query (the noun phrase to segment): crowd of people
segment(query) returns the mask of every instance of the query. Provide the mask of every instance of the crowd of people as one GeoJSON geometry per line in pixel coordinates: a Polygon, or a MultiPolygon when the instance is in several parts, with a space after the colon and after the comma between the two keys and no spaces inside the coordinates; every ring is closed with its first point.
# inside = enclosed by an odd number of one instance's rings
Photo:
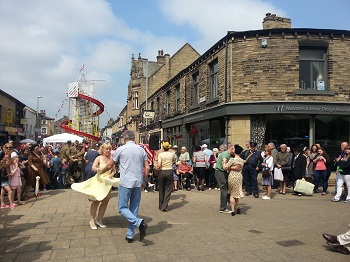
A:
{"type": "MultiPolygon", "coordinates": [[[[31,193],[38,177],[40,191],[69,187],[86,195],[91,202],[90,213],[90,226],[94,231],[99,227],[107,227],[102,222],[111,194],[112,187],[118,187],[118,210],[129,222],[126,239],[129,243],[133,242],[135,226],[140,229],[140,241],[145,237],[147,225],[138,215],[142,189],[147,192],[151,186],[159,193],[159,210],[165,212],[169,211],[169,203],[172,193],[180,189],[202,191],[215,189],[220,190],[219,213],[228,213],[233,216],[241,213],[240,199],[245,196],[259,197],[258,174],[262,172],[261,185],[266,188],[262,200],[270,200],[272,196],[272,188],[278,189],[277,193],[285,195],[298,179],[304,179],[313,185],[313,192],[318,193],[321,186],[321,196],[329,194],[328,185],[332,165],[336,165],[336,186],[335,195],[332,201],[337,202],[344,198],[345,203],[350,203],[350,147],[347,142],[342,142],[339,156],[333,162],[319,143],[310,148],[297,146],[291,150],[285,143],[275,147],[274,143],[268,143],[261,152],[257,150],[257,142],[246,141],[246,149],[236,144],[222,145],[218,148],[209,149],[207,144],[194,145],[192,157],[185,146],[180,149],[166,140],[161,142],[161,150],[153,151],[144,145],[136,145],[133,131],[126,131],[124,135],[125,145],[118,147],[109,143],[96,144],[85,141],[81,143],[68,141],[63,146],[59,143],[45,146],[33,144],[16,145],[12,140],[0,149],[1,199],[1,208],[14,208],[32,197],[31,193]],[[6,193],[9,205],[3,199],[6,193]]],[[[300,196],[304,192],[298,192],[293,188],[290,193],[300,196]]]]}

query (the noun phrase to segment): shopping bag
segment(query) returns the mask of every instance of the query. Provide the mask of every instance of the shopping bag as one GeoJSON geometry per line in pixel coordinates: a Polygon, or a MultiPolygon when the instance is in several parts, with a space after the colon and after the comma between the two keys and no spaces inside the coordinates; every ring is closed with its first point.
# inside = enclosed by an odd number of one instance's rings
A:
{"type": "Polygon", "coordinates": [[[274,180],[279,181],[283,181],[284,179],[283,175],[282,170],[281,168],[274,168],[274,180]]]}
{"type": "Polygon", "coordinates": [[[308,195],[312,195],[314,190],[314,184],[311,183],[306,181],[305,179],[300,179],[295,182],[294,192],[302,193],[308,195]]]}

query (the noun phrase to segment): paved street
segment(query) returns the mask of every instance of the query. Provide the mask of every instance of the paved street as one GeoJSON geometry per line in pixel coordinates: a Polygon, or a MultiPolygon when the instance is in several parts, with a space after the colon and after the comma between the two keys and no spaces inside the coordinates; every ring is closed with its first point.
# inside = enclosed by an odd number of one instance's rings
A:
{"type": "MultiPolygon", "coordinates": [[[[243,198],[241,206],[243,211],[241,215],[232,216],[228,214],[219,213],[219,191],[215,190],[201,192],[195,191],[176,191],[172,196],[168,212],[162,212],[157,209],[158,194],[154,192],[143,193],[140,214],[149,225],[146,238],[143,242],[136,241],[129,245],[125,240],[126,220],[118,214],[116,208],[117,204],[116,191],[114,191],[105,216],[105,223],[108,227],[92,231],[89,226],[89,203],[85,196],[69,189],[47,192],[37,200],[31,199],[24,205],[12,210],[1,210],[0,249],[0,261],[146,261],[349,261],[350,257],[332,251],[327,248],[321,234],[325,232],[336,234],[342,233],[348,229],[350,205],[342,202],[335,203],[331,202],[332,195],[321,196],[319,193],[309,197],[299,197],[288,194],[284,196],[274,194],[272,200],[255,199],[251,196],[243,198]]],[[[139,237],[137,229],[135,238],[139,237]]]]}

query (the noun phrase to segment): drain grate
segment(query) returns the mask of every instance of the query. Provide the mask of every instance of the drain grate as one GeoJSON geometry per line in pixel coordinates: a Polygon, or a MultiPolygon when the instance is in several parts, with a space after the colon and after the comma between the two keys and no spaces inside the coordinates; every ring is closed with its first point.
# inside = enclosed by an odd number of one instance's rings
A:
{"type": "Polygon", "coordinates": [[[298,240],[287,240],[285,241],[281,241],[275,242],[278,244],[284,247],[296,246],[301,245],[302,245],[306,244],[298,240]]]}
{"type": "Polygon", "coordinates": [[[256,234],[264,233],[263,232],[256,230],[249,230],[248,232],[256,234]]]}

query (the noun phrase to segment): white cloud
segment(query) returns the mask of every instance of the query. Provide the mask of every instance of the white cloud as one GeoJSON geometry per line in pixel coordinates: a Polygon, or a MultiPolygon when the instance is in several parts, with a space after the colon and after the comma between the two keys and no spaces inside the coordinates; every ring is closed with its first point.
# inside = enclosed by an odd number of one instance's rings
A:
{"type": "MultiPolygon", "coordinates": [[[[159,0],[159,5],[163,13],[163,19],[167,19],[176,26],[189,27],[193,29],[200,38],[194,41],[185,31],[183,35],[174,35],[170,27],[161,37],[151,32],[152,28],[142,31],[129,25],[127,21],[122,20],[114,14],[110,4],[105,0],[62,0],[58,1],[50,0],[33,0],[29,1],[14,0],[10,1],[0,1],[0,32],[2,41],[0,41],[0,88],[36,110],[37,95],[44,97],[40,101],[40,109],[45,109],[48,116],[53,117],[60,110],[58,118],[68,113],[68,106],[61,107],[67,92],[69,82],[78,81],[80,65],[85,64],[85,72],[89,79],[105,81],[95,81],[95,97],[103,102],[108,113],[101,115],[101,127],[111,117],[116,118],[125,105],[129,78],[131,54],[135,54],[136,59],[140,51],[141,56],[154,61],[158,50],[163,49],[165,53],[172,55],[187,42],[194,46],[201,54],[205,51],[230,30],[243,30],[260,28],[262,20],[266,12],[275,12],[281,15],[284,14],[270,5],[257,0],[247,0],[243,1],[223,0],[212,1],[208,0],[159,0]]],[[[162,14],[157,14],[158,10],[153,10],[155,17],[162,14]]],[[[130,9],[130,19],[138,19],[133,16],[130,9]]]]}
{"type": "Polygon", "coordinates": [[[192,44],[198,48],[201,53],[208,49],[220,39],[226,35],[228,31],[240,31],[262,29],[262,22],[267,12],[276,13],[282,16],[286,14],[269,3],[258,0],[218,0],[214,1],[210,0],[159,0],[160,7],[165,16],[173,22],[179,25],[188,26],[192,27],[200,33],[200,39],[192,44]]]}

